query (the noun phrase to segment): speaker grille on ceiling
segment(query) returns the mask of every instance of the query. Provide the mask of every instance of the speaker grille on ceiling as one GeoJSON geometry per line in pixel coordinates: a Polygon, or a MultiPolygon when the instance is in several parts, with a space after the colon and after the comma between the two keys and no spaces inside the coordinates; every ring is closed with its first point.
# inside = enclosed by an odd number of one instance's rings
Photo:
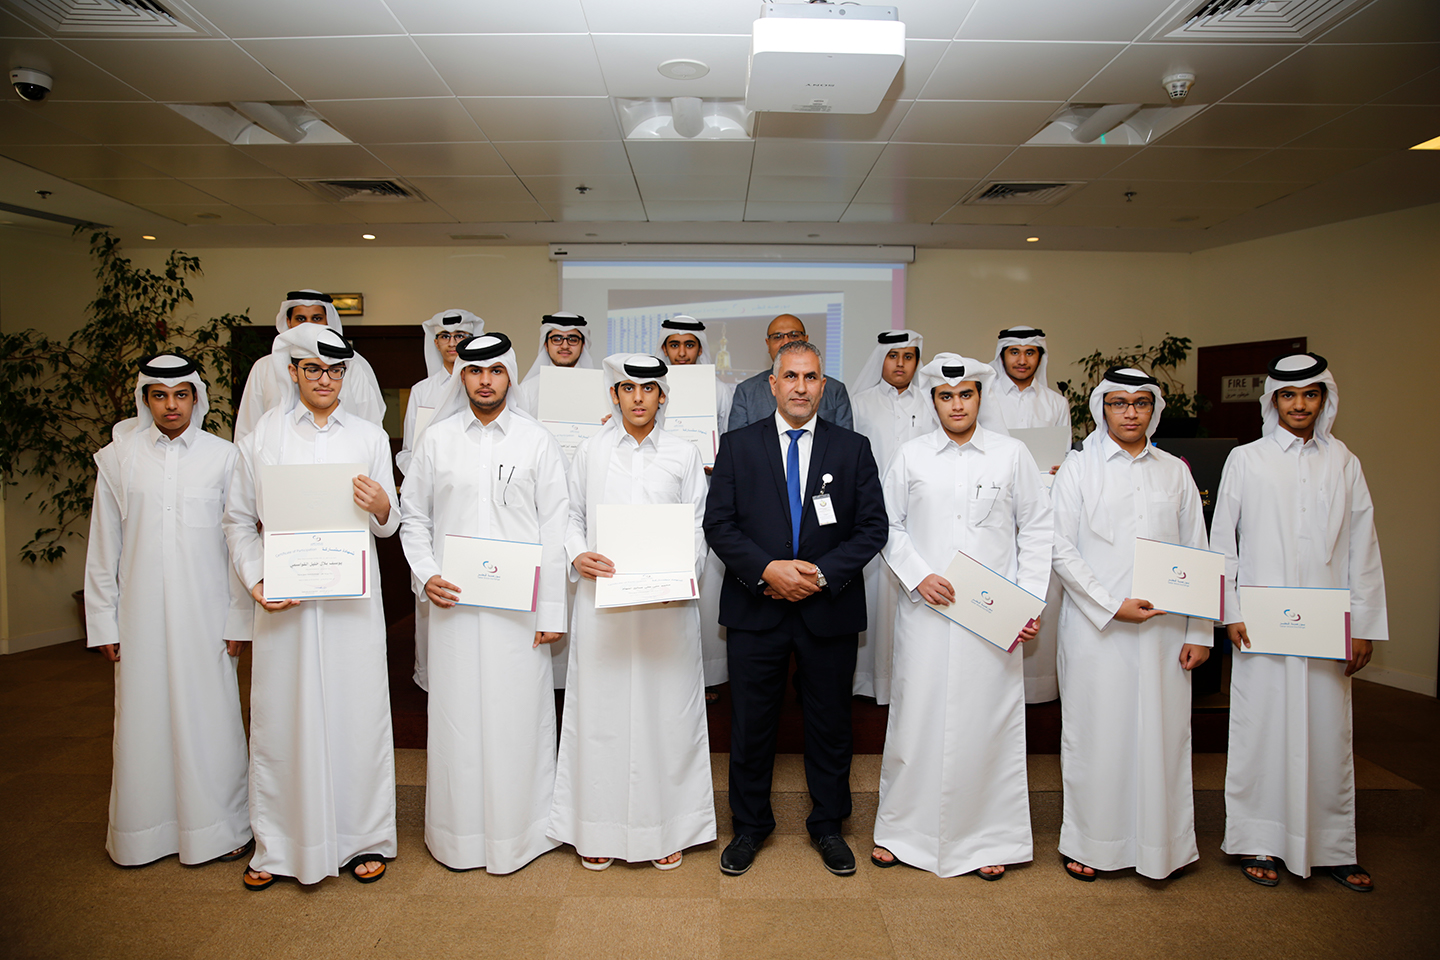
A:
{"type": "Polygon", "coordinates": [[[1081,184],[1073,182],[991,182],[970,195],[963,203],[969,205],[1044,205],[1056,202],[1081,184]]]}
{"type": "Polygon", "coordinates": [[[74,37],[135,36],[208,36],[213,32],[204,19],[178,0],[170,0],[165,4],[152,0],[8,0],[6,6],[30,20],[51,35],[74,37]]]}
{"type": "Polygon", "coordinates": [[[1374,0],[1205,0],[1197,6],[1193,0],[1180,0],[1143,39],[1196,41],[1291,40],[1305,39],[1361,6],[1367,5],[1374,0]]]}
{"type": "Polygon", "coordinates": [[[424,202],[424,197],[413,188],[392,180],[343,179],[339,180],[300,180],[302,184],[325,198],[345,203],[411,203],[424,202]]]}

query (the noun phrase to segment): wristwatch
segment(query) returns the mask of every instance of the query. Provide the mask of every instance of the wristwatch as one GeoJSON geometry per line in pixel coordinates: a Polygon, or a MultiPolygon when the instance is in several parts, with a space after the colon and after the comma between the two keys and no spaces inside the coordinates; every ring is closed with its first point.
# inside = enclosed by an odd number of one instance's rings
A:
{"type": "Polygon", "coordinates": [[[821,572],[817,566],[816,573],[816,578],[817,586],[821,588],[825,588],[828,582],[822,571],[821,572]]]}

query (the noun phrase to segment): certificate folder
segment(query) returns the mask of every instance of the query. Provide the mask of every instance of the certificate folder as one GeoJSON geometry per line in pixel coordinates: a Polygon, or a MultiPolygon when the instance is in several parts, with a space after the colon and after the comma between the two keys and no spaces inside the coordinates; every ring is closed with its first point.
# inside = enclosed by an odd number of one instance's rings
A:
{"type": "Polygon", "coordinates": [[[1349,590],[1341,588],[1295,588],[1240,585],[1238,590],[1241,613],[1251,645],[1240,652],[1340,660],[1349,660],[1352,655],[1349,590]]]}
{"type": "Polygon", "coordinates": [[[942,575],[954,587],[955,601],[947,607],[926,603],[931,609],[984,640],[1009,653],[1020,643],[1018,637],[1021,630],[1041,615],[1045,607],[1045,600],[1030,593],[990,568],[959,551],[942,575]]]}
{"type": "Polygon", "coordinates": [[[445,537],[441,578],[461,588],[456,603],[461,605],[530,612],[534,612],[537,604],[542,550],[541,544],[470,537],[451,534],[445,537]]]}
{"type": "Polygon", "coordinates": [[[536,418],[555,436],[568,460],[572,459],[580,443],[600,430],[602,419],[613,412],[602,370],[597,368],[562,368],[548,366],[540,368],[536,418]]]}
{"type": "Polygon", "coordinates": [[[614,563],[615,576],[596,578],[595,600],[596,608],[613,607],[695,599],[698,595],[694,566],[696,550],[694,508],[690,503],[675,504],[599,504],[596,508],[596,551],[614,563]]]}
{"type": "Polygon", "coordinates": [[[713,365],[672,365],[666,377],[671,390],[665,404],[665,430],[683,437],[696,445],[705,466],[713,466],[718,448],[719,428],[716,407],[716,379],[713,365]]]}
{"type": "Polygon", "coordinates": [[[369,598],[368,561],[370,515],[354,502],[354,478],[366,470],[360,463],[261,465],[258,476],[264,546],[264,590],[266,601],[369,598]]]}
{"type": "Polygon", "coordinates": [[[1217,552],[1178,545],[1156,540],[1136,537],[1131,596],[1148,601],[1157,609],[1170,613],[1217,621],[1223,620],[1224,555],[1217,552]]]}
{"type": "Polygon", "coordinates": [[[1040,470],[1048,475],[1051,468],[1062,463],[1070,448],[1072,437],[1071,427],[1063,426],[1055,426],[1024,428],[1013,428],[1009,430],[1011,436],[1022,441],[1030,452],[1040,470]]]}

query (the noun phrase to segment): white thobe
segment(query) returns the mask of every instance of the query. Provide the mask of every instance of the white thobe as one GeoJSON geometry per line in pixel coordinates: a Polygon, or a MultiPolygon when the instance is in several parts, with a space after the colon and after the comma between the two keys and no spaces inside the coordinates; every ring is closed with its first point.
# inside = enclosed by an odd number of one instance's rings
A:
{"type": "Polygon", "coordinates": [[[1053,538],[1050,503],[1028,450],[1018,441],[978,427],[969,441],[960,447],[939,428],[900,447],[884,477],[884,492],[890,528],[883,560],[909,593],[896,614],[893,688],[881,772],[875,841],[905,863],[949,878],[991,865],[1025,862],[1033,859],[1026,758],[1023,667],[1019,651],[1005,652],[928,608],[916,589],[929,574],[943,575],[958,549],[1038,596],[1049,579],[1053,538]]]}
{"type": "Polygon", "coordinates": [[[239,456],[225,512],[225,531],[235,567],[247,589],[264,579],[263,544],[255,522],[263,522],[257,482],[260,464],[359,463],[388,496],[392,508],[385,524],[370,516],[369,599],[307,601],[277,612],[255,609],[251,697],[250,813],[257,844],[251,868],[315,884],[360,854],[396,855],[394,762],[386,654],[386,631],[374,537],[393,535],[399,524],[399,500],[395,493],[388,437],[378,425],[346,412],[341,401],[320,430],[304,405],[269,411],[239,444],[239,456]]]}
{"type": "Polygon", "coordinates": [[[1136,536],[1207,548],[1201,501],[1187,466],[1177,458],[1149,445],[1134,459],[1107,434],[1091,438],[1100,448],[1071,453],[1059,470],[1052,492],[1056,527],[1054,568],[1066,589],[1060,613],[1058,670],[1062,713],[1061,755],[1064,802],[1059,850],[1067,857],[1104,871],[1133,867],[1143,876],[1160,879],[1197,858],[1193,812],[1190,675],[1178,662],[1183,644],[1212,645],[1213,623],[1172,614],[1156,616],[1139,625],[1112,620],[1130,590],[1136,536]]]}
{"type": "MultiPolygon", "coordinates": [[[[717,837],[703,681],[697,601],[596,609],[594,581],[582,579],[572,620],[572,642],[549,835],[589,857],[614,857],[630,862],[658,859],[717,837]]],[[[639,444],[614,421],[579,446],[570,469],[570,518],[565,551],[570,562],[584,552],[596,552],[596,504],[693,504],[696,569],[704,562],[706,547],[701,527],[706,490],[700,456],[692,443],[656,428],[639,444]]]]}
{"type": "Polygon", "coordinates": [[[563,452],[546,429],[507,408],[486,426],[467,409],[432,426],[421,440],[404,485],[401,538],[415,578],[422,584],[442,572],[446,534],[542,544],[542,559],[535,613],[458,605],[432,610],[425,841],[435,858],[453,869],[485,868],[492,873],[511,873],[558,844],[545,837],[555,778],[555,706],[549,648],[534,645],[535,633],[567,630],[565,537],[569,508],[563,452]]]}
{"type": "MultiPolygon", "coordinates": [[[[236,413],[233,435],[236,444],[253,430],[266,412],[290,398],[289,387],[278,379],[271,354],[267,353],[255,362],[248,376],[236,413]]],[[[376,376],[367,361],[358,354],[346,361],[348,394],[351,414],[378,424],[384,420],[385,406],[376,376]]]]}
{"type": "Polygon", "coordinates": [[[85,597],[88,646],[120,643],[121,659],[115,666],[114,759],[106,849],[117,864],[140,865],[176,853],[184,864],[203,863],[244,845],[251,835],[246,795],[247,750],[239,700],[235,659],[227,655],[224,640],[250,640],[252,602],[232,572],[220,520],[236,455],[234,445],[192,426],[170,441],[153,424],[131,440],[133,457],[121,468],[116,443],[105,447],[95,459],[125,471],[115,484],[103,465],[96,483],[85,565],[85,597]]]}
{"type": "MultiPolygon", "coordinates": [[[[701,622],[701,640],[704,680],[707,688],[728,682],[728,661],[725,629],[719,622],[719,599],[725,577],[725,566],[713,551],[707,551],[699,586],[700,593],[699,606],[701,622]]],[[[716,379],[716,405],[718,430],[723,433],[727,423],[735,385],[716,379]]]]}
{"type": "MultiPolygon", "coordinates": [[[[880,476],[884,477],[892,458],[905,442],[936,430],[938,423],[929,393],[913,387],[902,392],[883,380],[876,386],[862,391],[851,398],[855,430],[869,439],[880,476]]],[[[867,614],[866,630],[860,633],[853,687],[854,695],[873,697],[881,705],[890,703],[895,619],[901,588],[878,554],[864,568],[863,577],[867,614]]]]}
{"type": "MultiPolygon", "coordinates": [[[[1357,862],[1350,678],[1344,677],[1345,662],[1236,652],[1232,667],[1229,748],[1227,769],[1225,853],[1279,857],[1293,874],[1309,876],[1313,866],[1341,866],[1357,862]]],[[[1231,623],[1245,620],[1235,585],[1349,588],[1353,636],[1368,639],[1389,638],[1382,566],[1373,520],[1373,505],[1359,461],[1340,443],[1325,439],[1303,442],[1283,428],[1232,451],[1225,465],[1212,522],[1212,548],[1226,554],[1226,617],[1231,623]],[[1345,517],[1331,557],[1326,519],[1334,499],[1341,499],[1345,517]]]]}
{"type": "MultiPolygon", "coordinates": [[[[404,415],[402,447],[395,457],[396,465],[402,475],[408,475],[414,451],[417,422],[420,409],[425,407],[432,416],[450,380],[450,374],[442,367],[436,373],[417,383],[410,390],[404,415]]],[[[417,686],[428,692],[428,641],[430,604],[423,600],[424,589],[423,582],[412,579],[412,591],[416,596],[414,619],[414,641],[415,655],[413,679],[417,686]]]]}
{"type": "MultiPolygon", "coordinates": [[[[997,378],[986,401],[997,405],[1007,429],[1023,429],[1051,426],[1071,426],[1069,402],[1056,391],[1037,382],[1025,390],[1021,390],[1004,374],[997,378]]],[[[1052,701],[1059,695],[1056,667],[1058,636],[1058,610],[1062,601],[1063,587],[1058,577],[1052,577],[1045,594],[1050,616],[1042,619],[1040,631],[1035,640],[1024,645],[1026,703],[1040,703],[1052,701]]],[[[1057,464],[1041,464],[1040,470],[1046,473],[1057,464]]]]}

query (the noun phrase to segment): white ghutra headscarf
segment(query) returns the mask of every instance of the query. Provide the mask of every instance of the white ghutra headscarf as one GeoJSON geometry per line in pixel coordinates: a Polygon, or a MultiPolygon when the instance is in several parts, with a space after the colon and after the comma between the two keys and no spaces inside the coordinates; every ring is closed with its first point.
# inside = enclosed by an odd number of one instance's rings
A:
{"type": "Polygon", "coordinates": [[[424,355],[428,377],[444,369],[444,364],[441,352],[435,342],[435,337],[442,332],[462,332],[472,337],[484,333],[484,321],[472,312],[456,308],[441,311],[422,323],[426,336],[424,343],[424,355]]]}
{"type": "Polygon", "coordinates": [[[923,359],[923,336],[917,332],[908,329],[884,331],[877,335],[877,344],[861,368],[857,377],[848,388],[852,396],[877,386],[881,383],[884,360],[891,350],[913,346],[917,352],[917,377],[919,373],[919,360],[923,359]]]}

